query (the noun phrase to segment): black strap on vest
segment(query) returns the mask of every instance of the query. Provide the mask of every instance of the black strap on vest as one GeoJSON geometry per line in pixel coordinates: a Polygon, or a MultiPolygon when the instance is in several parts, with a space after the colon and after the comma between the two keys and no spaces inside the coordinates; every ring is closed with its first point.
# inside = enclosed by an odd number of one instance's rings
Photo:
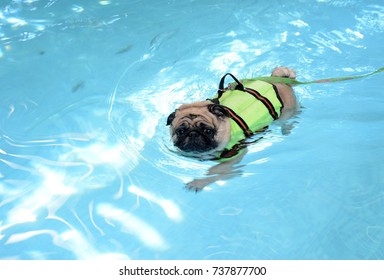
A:
{"type": "Polygon", "coordinates": [[[263,96],[257,91],[253,89],[249,88],[244,88],[244,91],[250,94],[256,98],[258,100],[262,102],[264,106],[268,109],[269,113],[275,121],[279,116],[270,100],[263,96]]]}
{"type": "MultiPolygon", "coordinates": [[[[234,120],[237,125],[242,129],[245,136],[245,137],[249,137],[253,135],[253,134],[246,122],[237,114],[233,110],[228,107],[222,105],[230,117],[230,118],[234,120]]],[[[225,79],[228,75],[229,76],[238,84],[235,86],[235,90],[237,90],[244,91],[244,87],[242,83],[233,75],[230,73],[226,73],[221,79],[219,84],[219,88],[217,93],[218,97],[212,100],[214,103],[219,104],[219,100],[222,96],[224,92],[228,90],[227,88],[224,88],[225,79]]]]}
{"type": "Polygon", "coordinates": [[[234,121],[235,121],[237,125],[241,128],[245,136],[245,137],[249,137],[253,135],[253,133],[250,129],[246,122],[237,114],[231,109],[228,107],[222,105],[222,106],[233,120],[234,121]]]}
{"type": "Polygon", "coordinates": [[[221,79],[219,85],[218,93],[218,97],[219,99],[226,90],[224,87],[224,85],[225,79],[228,75],[232,77],[232,78],[237,84],[235,88],[235,90],[237,90],[244,91],[244,87],[240,81],[233,75],[230,73],[226,73],[221,79]]]}
{"type": "MultiPolygon", "coordinates": [[[[229,75],[236,83],[234,90],[237,90],[249,93],[258,100],[263,103],[263,104],[267,109],[269,113],[275,121],[278,117],[278,114],[270,100],[263,96],[257,91],[253,89],[249,88],[245,88],[243,84],[233,75],[230,73],[226,73],[221,79],[219,85],[218,94],[217,98],[210,100],[215,103],[219,105],[219,100],[222,96],[224,92],[228,91],[228,88],[224,88],[225,78],[229,75]]],[[[243,131],[245,136],[248,137],[253,134],[246,122],[235,112],[231,109],[223,105],[224,108],[230,116],[237,124],[243,131]]],[[[275,86],[274,89],[277,94],[275,86]]]]}
{"type": "Polygon", "coordinates": [[[231,149],[225,149],[220,155],[218,159],[228,159],[233,157],[237,155],[241,149],[242,150],[245,146],[245,145],[241,143],[237,143],[239,144],[235,144],[231,149]]]}
{"type": "MultiPolygon", "coordinates": [[[[233,75],[230,73],[226,73],[221,79],[219,84],[218,95],[216,102],[217,103],[218,99],[220,99],[224,92],[228,90],[228,88],[224,88],[224,84],[226,76],[231,76],[233,80],[237,83],[234,89],[235,90],[246,92],[250,94],[263,103],[263,104],[268,110],[273,119],[275,120],[278,118],[278,114],[275,109],[273,105],[268,98],[262,96],[259,92],[254,89],[249,88],[245,88],[243,84],[233,75]]],[[[277,95],[277,90],[275,86],[273,86],[273,88],[278,98],[280,98],[278,94],[277,95]]],[[[280,99],[279,99],[281,103],[282,103],[280,99]]]]}

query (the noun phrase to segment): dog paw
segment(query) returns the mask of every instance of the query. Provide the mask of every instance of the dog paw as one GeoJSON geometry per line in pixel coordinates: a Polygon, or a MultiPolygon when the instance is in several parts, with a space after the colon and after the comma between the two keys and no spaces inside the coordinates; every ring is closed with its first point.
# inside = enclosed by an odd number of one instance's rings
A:
{"type": "Polygon", "coordinates": [[[287,78],[296,79],[296,72],[292,69],[285,67],[276,67],[272,72],[271,76],[282,77],[287,78]]]}
{"type": "Polygon", "coordinates": [[[187,190],[196,192],[196,193],[201,191],[207,184],[205,181],[205,180],[200,179],[196,179],[186,184],[185,187],[187,190]]]}

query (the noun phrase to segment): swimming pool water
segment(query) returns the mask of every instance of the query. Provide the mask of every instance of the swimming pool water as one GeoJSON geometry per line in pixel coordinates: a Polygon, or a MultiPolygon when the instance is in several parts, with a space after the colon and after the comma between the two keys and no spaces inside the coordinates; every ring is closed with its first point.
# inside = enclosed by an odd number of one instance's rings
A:
{"type": "Polygon", "coordinates": [[[107,1],[7,0],[0,3],[0,259],[92,259],[96,258],[131,259],[384,259],[384,149],[382,144],[384,123],[383,74],[359,80],[328,84],[298,86],[294,88],[302,107],[301,112],[291,120],[272,124],[261,140],[250,146],[247,153],[237,166],[227,171],[227,178],[214,182],[197,194],[186,190],[184,184],[203,177],[215,163],[185,158],[174,153],[165,124],[168,114],[183,102],[201,100],[212,96],[222,75],[228,71],[240,77],[268,75],[275,66],[284,65],[296,69],[299,81],[367,73],[383,66],[382,52],[384,25],[384,7],[381,1],[336,0],[300,1],[191,1],[111,0],[107,1]]]}

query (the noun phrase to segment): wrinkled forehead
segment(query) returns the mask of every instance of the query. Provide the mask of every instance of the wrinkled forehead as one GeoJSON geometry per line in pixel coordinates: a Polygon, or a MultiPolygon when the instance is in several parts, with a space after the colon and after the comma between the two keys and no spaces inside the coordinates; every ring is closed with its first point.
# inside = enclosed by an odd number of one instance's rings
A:
{"type": "Polygon", "coordinates": [[[209,111],[208,106],[209,105],[213,103],[209,101],[201,101],[199,102],[198,102],[186,104],[181,105],[175,112],[175,116],[176,118],[173,124],[177,126],[177,125],[186,120],[189,122],[193,123],[201,121],[207,122],[213,124],[215,124],[217,120],[214,119],[216,119],[214,115],[209,111]]]}

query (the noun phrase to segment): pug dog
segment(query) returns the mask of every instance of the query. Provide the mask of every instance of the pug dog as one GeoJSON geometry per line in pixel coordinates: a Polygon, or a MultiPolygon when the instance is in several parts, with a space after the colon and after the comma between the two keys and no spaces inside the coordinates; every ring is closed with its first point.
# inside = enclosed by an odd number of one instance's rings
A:
{"type": "MultiPolygon", "coordinates": [[[[183,104],[167,117],[167,124],[170,128],[170,133],[172,141],[174,145],[182,155],[202,159],[214,159],[219,160],[225,158],[233,158],[242,148],[241,142],[249,136],[253,135],[259,131],[247,131],[247,124],[241,124],[242,120],[237,120],[238,115],[229,108],[221,104],[217,98],[183,104]],[[235,134],[233,130],[238,129],[232,124],[234,119],[243,130],[244,134],[239,138],[239,133],[235,134]],[[228,145],[231,145],[237,149],[228,152],[228,145]],[[234,141],[239,143],[233,145],[234,141]]],[[[295,112],[298,105],[291,86],[286,84],[272,84],[271,87],[276,94],[271,97],[277,98],[275,102],[280,104],[279,113],[274,112],[271,122],[276,119],[288,119],[295,112]]],[[[284,67],[278,67],[273,70],[271,76],[296,79],[296,72],[290,68],[284,67]]],[[[275,111],[269,100],[265,97],[251,89],[245,89],[250,93],[263,102],[264,105],[268,108],[269,112],[275,111]]],[[[228,91],[242,87],[243,82],[236,79],[233,75],[229,74],[238,82],[237,85],[231,84],[225,89],[220,85],[219,94],[228,91]]],[[[249,123],[249,118],[255,118],[251,121],[258,122],[257,118],[265,118],[258,113],[250,113],[246,116],[249,123]]],[[[197,187],[192,186],[193,189],[199,190],[205,185],[204,182],[200,182],[197,187]]],[[[226,164],[226,170],[231,163],[226,162],[220,165],[226,164]]],[[[270,125],[264,121],[263,126],[270,125]]],[[[224,76],[221,82],[221,84],[224,82],[224,76]]],[[[233,162],[239,162],[236,158],[233,162]]],[[[220,171],[215,173],[220,175],[220,171]]],[[[236,106],[242,106],[242,103],[236,106]]]]}

